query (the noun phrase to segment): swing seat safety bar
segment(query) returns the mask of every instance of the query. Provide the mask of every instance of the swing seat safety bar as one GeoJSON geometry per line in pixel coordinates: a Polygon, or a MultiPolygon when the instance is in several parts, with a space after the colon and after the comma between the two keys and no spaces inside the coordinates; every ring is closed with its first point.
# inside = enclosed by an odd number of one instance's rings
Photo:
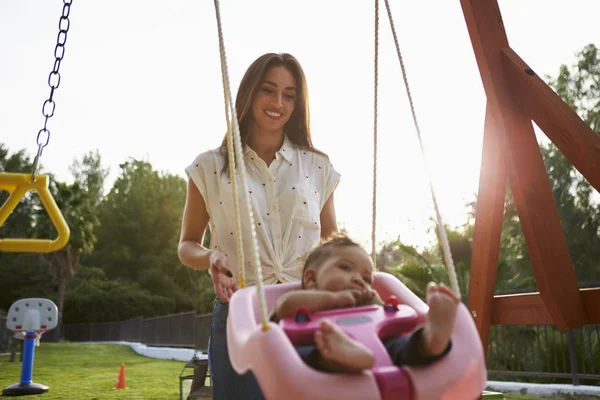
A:
{"type": "Polygon", "coordinates": [[[32,190],[38,193],[43,206],[58,233],[57,238],[53,240],[45,239],[5,238],[0,240],[0,251],[9,252],[25,252],[46,253],[59,250],[67,244],[70,236],[70,230],[63,216],[50,192],[48,187],[49,181],[47,175],[36,175],[34,183],[31,180],[31,174],[7,173],[0,173],[0,190],[4,190],[9,193],[9,197],[0,208],[0,226],[2,226],[9,216],[19,203],[26,193],[32,190]]]}

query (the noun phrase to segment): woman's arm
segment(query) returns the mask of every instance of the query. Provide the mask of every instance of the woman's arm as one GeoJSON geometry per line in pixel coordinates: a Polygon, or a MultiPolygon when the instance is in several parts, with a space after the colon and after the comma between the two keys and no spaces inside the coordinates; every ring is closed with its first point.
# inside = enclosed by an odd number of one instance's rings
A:
{"type": "Polygon", "coordinates": [[[185,265],[193,269],[204,270],[210,269],[212,282],[214,287],[216,296],[220,298],[223,302],[228,303],[236,288],[236,280],[233,276],[232,272],[232,267],[227,257],[221,252],[208,249],[202,246],[204,235],[210,218],[207,211],[205,202],[201,194],[193,181],[189,177],[188,181],[186,202],[183,215],[181,236],[178,248],[178,253],[180,261],[185,265]]]}
{"type": "Polygon", "coordinates": [[[178,248],[178,253],[181,263],[193,269],[206,270],[210,268],[211,264],[210,262],[211,250],[204,248],[202,245],[203,238],[209,221],[209,217],[204,199],[191,178],[188,177],[186,201],[183,214],[180,240],[178,248]]]}
{"type": "Polygon", "coordinates": [[[332,193],[325,203],[321,211],[320,217],[321,227],[321,239],[327,239],[334,233],[338,231],[334,202],[334,194],[332,193]]]}

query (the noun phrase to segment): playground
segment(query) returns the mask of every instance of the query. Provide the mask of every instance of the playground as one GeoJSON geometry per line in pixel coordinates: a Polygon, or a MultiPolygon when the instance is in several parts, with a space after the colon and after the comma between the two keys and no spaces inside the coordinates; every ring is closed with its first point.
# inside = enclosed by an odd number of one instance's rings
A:
{"type": "MultiPolygon", "coordinates": [[[[124,399],[136,400],[149,399],[174,400],[179,398],[179,379],[184,363],[177,361],[161,360],[140,356],[127,346],[111,344],[44,343],[36,351],[35,381],[42,382],[52,388],[46,394],[26,397],[34,399],[58,400],[65,399],[68,392],[68,398],[85,400],[124,399]],[[127,389],[121,390],[114,389],[118,375],[120,362],[125,364],[127,389]]],[[[9,354],[2,354],[0,358],[0,387],[5,387],[13,383],[20,373],[20,362],[8,362],[9,354]]],[[[506,400],[533,400],[534,397],[506,396],[506,400]]]]}
{"type": "MultiPolygon", "coordinates": [[[[181,224],[156,241],[156,247],[167,244],[164,250],[137,255],[104,245],[105,255],[94,258],[94,247],[138,224],[138,218],[114,212],[122,203],[104,200],[127,192],[145,196],[126,184],[103,197],[104,181],[68,184],[58,181],[41,165],[47,154],[65,50],[72,17],[70,0],[63,0],[54,53],[54,66],[46,80],[51,91],[42,106],[43,126],[36,135],[34,162],[18,161],[1,147],[7,166],[0,174],[0,226],[9,227],[0,237],[0,252],[11,264],[7,278],[18,277],[19,255],[40,254],[36,261],[46,268],[58,306],[44,294],[28,298],[11,291],[6,327],[23,341],[18,363],[12,354],[0,355],[0,385],[5,396],[42,395],[49,399],[152,399],[185,398],[182,388],[194,383],[182,376],[192,361],[158,360],[135,353],[127,344],[77,343],[62,331],[65,308],[73,320],[90,322],[108,308],[132,306],[142,315],[157,318],[156,309],[187,311],[199,306],[201,279],[195,273],[210,269],[212,280],[203,294],[215,299],[210,331],[211,360],[215,360],[215,349],[225,350],[207,382],[215,394],[236,389],[261,392],[266,398],[328,400],[336,396],[348,400],[516,398],[514,389],[498,381],[489,386],[491,372],[511,378],[508,366],[532,360],[519,342],[541,342],[542,335],[530,329],[498,330],[496,326],[550,326],[567,334],[568,357],[555,357],[555,370],[529,372],[531,378],[571,380],[573,387],[596,378],[600,292],[597,253],[586,254],[587,245],[600,235],[600,207],[596,198],[600,187],[600,116],[583,113],[561,88],[561,79],[546,83],[509,44],[498,2],[459,1],[482,84],[485,106],[478,191],[472,210],[474,222],[457,235],[468,244],[461,248],[438,203],[439,186],[428,167],[433,158],[442,165],[441,157],[428,157],[414,100],[389,1],[374,4],[372,182],[356,191],[372,193],[370,252],[357,245],[358,262],[323,252],[334,260],[312,268],[302,256],[338,230],[333,198],[340,176],[329,158],[313,147],[309,125],[308,96],[301,66],[290,54],[266,53],[254,62],[244,76],[236,99],[231,92],[226,42],[219,0],[213,1],[226,129],[220,151],[202,153],[185,170],[189,179],[185,190],[176,177],[168,187],[175,193],[188,195],[183,203],[170,196],[146,202],[154,217],[141,235],[123,233],[121,243],[138,236],[162,236],[167,216],[181,224]],[[379,90],[388,84],[379,77],[380,11],[389,24],[416,138],[428,191],[418,196],[431,199],[429,214],[438,244],[421,253],[397,240],[404,261],[411,257],[427,264],[425,289],[413,280],[384,264],[395,257],[378,248],[378,224],[389,213],[377,212],[378,190],[391,185],[377,176],[382,167],[378,130],[379,90]],[[410,350],[428,362],[399,360],[405,351],[391,352],[387,343],[420,334],[410,350]],[[318,340],[328,323],[342,341],[335,358],[325,360],[330,345],[318,340]],[[560,152],[565,177],[582,176],[556,189],[556,168],[547,165],[554,151],[560,152]],[[498,288],[522,275],[524,257],[531,272],[518,291],[499,293],[498,288]],[[342,283],[323,288],[315,282],[328,267],[342,283]],[[112,303],[99,287],[138,296],[112,303]],[[316,348],[308,355],[322,357],[311,365],[298,351],[307,345],[316,348]],[[258,384],[229,384],[250,371],[258,384]],[[108,215],[122,216],[97,241],[108,215]],[[40,343],[42,336],[55,329],[59,343],[40,343]],[[266,151],[254,151],[259,137],[270,141],[266,151]],[[502,263],[506,252],[519,251],[513,264],[502,263]],[[124,269],[131,273],[125,286],[116,286],[124,269]],[[370,363],[353,364],[357,348],[370,363]],[[286,313],[279,317],[280,302],[290,299],[286,313]],[[434,253],[438,274],[427,260],[427,253],[434,253]],[[439,312],[433,297],[446,305],[448,312],[439,312]],[[554,148],[536,139],[543,132],[554,148]],[[489,356],[493,351],[498,361],[490,370],[489,356]],[[435,332],[443,339],[428,349],[435,332]],[[516,228],[507,234],[502,228],[509,222],[516,228]],[[81,269],[86,282],[72,279],[81,269]],[[587,344],[578,334],[588,327],[587,344]],[[588,234],[584,239],[572,241],[584,229],[588,234]],[[578,196],[576,201],[562,201],[567,195],[578,196]],[[177,284],[188,285],[185,297],[177,284]],[[572,205],[566,218],[562,206],[572,205]],[[88,299],[87,307],[73,298],[88,299]],[[163,285],[162,275],[174,280],[163,285]],[[159,266],[148,273],[146,265],[159,266]],[[312,286],[304,285],[313,276],[312,286]]],[[[146,170],[146,177],[163,177],[141,160],[119,165],[125,171],[146,170]]],[[[597,48],[591,44],[581,52],[591,64],[600,63],[597,48]]],[[[544,344],[557,349],[563,336],[553,331],[544,344]]],[[[167,329],[192,332],[197,328],[181,323],[167,329]]],[[[155,192],[162,185],[143,185],[136,187],[155,192]]],[[[159,333],[146,325],[141,331],[159,333]]]]}

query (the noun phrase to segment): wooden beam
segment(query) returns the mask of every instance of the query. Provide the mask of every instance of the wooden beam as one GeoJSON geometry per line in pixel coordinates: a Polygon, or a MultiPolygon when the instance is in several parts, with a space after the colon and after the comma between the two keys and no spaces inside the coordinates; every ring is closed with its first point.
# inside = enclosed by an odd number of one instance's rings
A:
{"type": "Polygon", "coordinates": [[[531,293],[511,295],[502,295],[494,296],[493,305],[493,310],[492,325],[547,325],[554,323],[552,317],[548,311],[539,293],[531,293]]]}
{"type": "Polygon", "coordinates": [[[468,295],[468,307],[472,314],[482,342],[484,352],[487,352],[496,279],[506,191],[507,173],[501,152],[497,151],[498,145],[498,133],[493,131],[496,125],[492,119],[492,114],[489,103],[486,112],[481,165],[476,210],[476,219],[474,227],[473,247],[471,265],[478,267],[471,269],[470,284],[468,295]]]}
{"type": "Polygon", "coordinates": [[[600,288],[586,288],[580,290],[581,294],[588,318],[590,324],[600,324],[600,288]]]}
{"type": "MultiPolygon", "coordinates": [[[[556,325],[562,329],[574,329],[587,323],[587,319],[579,291],[572,263],[547,174],[531,122],[531,118],[520,108],[510,89],[512,85],[504,69],[502,58],[502,49],[509,48],[497,0],[480,1],[461,0],[465,17],[492,115],[500,146],[497,150],[504,154],[509,173],[509,180],[526,241],[535,277],[543,300],[556,325]]],[[[471,263],[476,269],[482,266],[471,263]]]]}
{"type": "MultiPolygon", "coordinates": [[[[554,324],[552,317],[544,304],[539,292],[530,293],[511,295],[498,295],[494,297],[492,317],[491,323],[494,325],[550,325],[554,324]]],[[[588,288],[584,289],[580,289],[582,299],[588,318],[589,324],[600,324],[600,306],[600,288],[588,288]]]]}
{"type": "Polygon", "coordinates": [[[503,48],[502,52],[504,67],[513,92],[513,97],[549,138],[596,190],[600,191],[600,135],[596,134],[543,80],[510,48],[503,48]]]}

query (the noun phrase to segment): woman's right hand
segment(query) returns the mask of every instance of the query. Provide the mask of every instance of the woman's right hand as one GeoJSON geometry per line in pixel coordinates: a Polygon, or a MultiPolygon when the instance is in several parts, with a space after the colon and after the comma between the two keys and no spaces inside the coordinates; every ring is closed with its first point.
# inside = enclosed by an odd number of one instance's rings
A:
{"type": "Polygon", "coordinates": [[[210,262],[211,278],[216,296],[225,303],[229,303],[231,297],[237,289],[237,280],[233,277],[231,265],[228,258],[222,253],[217,251],[213,251],[210,256],[210,262]]]}

